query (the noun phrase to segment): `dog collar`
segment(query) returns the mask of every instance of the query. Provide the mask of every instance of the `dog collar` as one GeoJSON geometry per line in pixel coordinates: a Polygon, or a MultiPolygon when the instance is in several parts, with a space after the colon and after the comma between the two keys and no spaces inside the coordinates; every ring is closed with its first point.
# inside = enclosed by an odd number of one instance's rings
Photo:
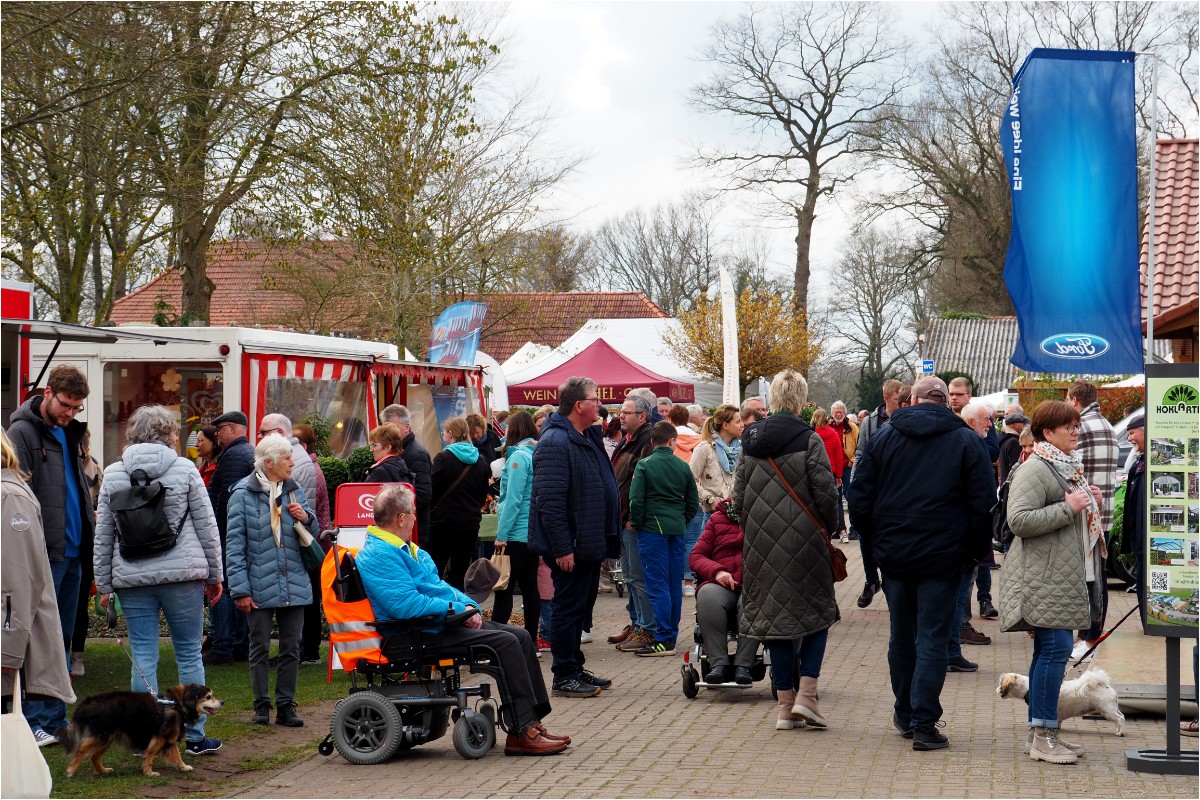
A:
{"type": "Polygon", "coordinates": [[[178,704],[176,701],[156,696],[156,702],[161,706],[172,708],[178,708],[178,704]]]}

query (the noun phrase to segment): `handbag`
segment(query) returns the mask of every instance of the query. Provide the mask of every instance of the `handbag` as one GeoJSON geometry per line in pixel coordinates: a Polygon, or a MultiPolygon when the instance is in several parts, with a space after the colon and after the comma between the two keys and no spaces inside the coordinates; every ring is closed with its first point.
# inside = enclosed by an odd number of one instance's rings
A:
{"type": "MultiPolygon", "coordinates": [[[[306,570],[311,572],[321,569],[325,556],[325,552],[321,545],[308,531],[306,526],[301,521],[293,521],[293,527],[299,541],[301,558],[306,570]]],[[[297,502],[294,490],[290,495],[292,502],[297,502]]]]}
{"type": "Polygon", "coordinates": [[[509,586],[511,575],[511,558],[507,553],[497,552],[492,555],[490,560],[492,564],[496,566],[499,571],[500,575],[493,587],[493,590],[506,590],[509,586]]]}
{"type": "Polygon", "coordinates": [[[785,477],[772,457],[768,457],[768,461],[792,497],[814,524],[829,549],[834,582],[844,581],[848,576],[847,557],[841,549],[833,545],[827,530],[800,497],[785,477]]]}
{"type": "Polygon", "coordinates": [[[52,787],[52,779],[49,767],[36,742],[31,728],[22,712],[20,670],[14,676],[13,701],[12,713],[0,715],[0,738],[3,742],[3,747],[0,751],[0,796],[26,798],[49,798],[52,787]]]}

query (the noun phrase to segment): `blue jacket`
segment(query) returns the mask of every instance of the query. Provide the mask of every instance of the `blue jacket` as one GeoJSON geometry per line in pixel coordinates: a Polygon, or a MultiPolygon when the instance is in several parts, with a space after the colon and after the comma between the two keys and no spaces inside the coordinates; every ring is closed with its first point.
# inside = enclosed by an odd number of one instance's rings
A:
{"type": "Polygon", "coordinates": [[[224,545],[227,530],[229,497],[235,485],[244,478],[254,472],[254,448],[244,436],[237,439],[221,452],[215,471],[208,487],[208,492],[222,543],[224,545]]]}
{"type": "Polygon", "coordinates": [[[577,561],[595,563],[602,561],[607,555],[606,537],[616,537],[619,533],[619,498],[615,476],[603,446],[600,427],[591,426],[583,433],[578,432],[568,418],[553,411],[545,423],[533,456],[533,485],[531,497],[530,548],[535,553],[556,558],[573,553],[577,561]]]}
{"type": "Polygon", "coordinates": [[[498,504],[498,524],[496,542],[527,542],[529,537],[529,514],[532,486],[533,456],[536,440],[527,439],[507,449],[505,462],[501,477],[498,504]]]}
{"type": "Polygon", "coordinates": [[[311,604],[313,599],[311,584],[301,556],[293,519],[286,509],[293,493],[308,515],[307,527],[312,534],[316,525],[316,517],[308,504],[303,489],[291,478],[284,483],[281,499],[284,507],[281,516],[281,547],[276,547],[270,524],[269,496],[252,473],[234,486],[228,502],[228,524],[226,544],[227,578],[232,599],[250,596],[256,605],[263,608],[293,607],[311,604]]]}
{"type": "Polygon", "coordinates": [[[356,556],[355,561],[367,595],[377,620],[404,620],[430,615],[445,616],[448,612],[459,613],[470,607],[480,607],[477,603],[441,579],[431,557],[424,550],[416,549],[416,559],[407,548],[399,547],[375,534],[371,525],[365,543],[356,556]]]}

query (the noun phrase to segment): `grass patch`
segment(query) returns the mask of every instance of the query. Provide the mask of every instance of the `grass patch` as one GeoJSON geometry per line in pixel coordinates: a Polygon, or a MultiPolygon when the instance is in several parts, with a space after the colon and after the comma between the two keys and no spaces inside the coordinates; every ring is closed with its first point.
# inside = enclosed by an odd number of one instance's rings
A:
{"type": "MultiPolygon", "coordinates": [[[[248,664],[235,663],[228,666],[210,666],[205,669],[207,683],[224,703],[221,713],[207,720],[205,733],[226,743],[221,755],[227,754],[231,743],[254,739],[252,747],[234,747],[234,752],[245,751],[248,755],[234,764],[247,771],[280,768],[314,752],[314,745],[288,745],[275,750],[266,746],[271,737],[265,729],[249,722],[253,701],[248,664]]],[[[149,787],[195,782],[195,792],[188,786],[184,789],[187,794],[209,794],[220,791],[221,781],[208,780],[196,773],[179,773],[158,759],[155,768],[163,774],[157,778],[146,778],[140,774],[140,760],[122,748],[114,747],[105,758],[105,765],[115,770],[107,776],[96,776],[87,762],[72,779],[66,776],[67,756],[59,745],[42,749],[54,779],[52,797],[70,798],[79,797],[110,798],[140,796],[149,787]]],[[[80,699],[106,691],[129,689],[132,667],[129,659],[114,640],[88,640],[86,652],[86,674],[74,682],[75,693],[80,699]]],[[[325,666],[306,666],[299,669],[296,700],[300,709],[326,700],[344,698],[348,693],[349,680],[345,673],[335,670],[333,684],[327,684],[325,666]]],[[[165,640],[161,645],[158,675],[160,688],[179,682],[172,644],[165,640]]],[[[327,731],[327,720],[310,719],[305,723],[312,728],[313,744],[327,731]]],[[[208,756],[194,758],[184,756],[189,765],[204,764],[208,756]]],[[[322,645],[322,656],[326,655],[327,645],[322,645]]]]}

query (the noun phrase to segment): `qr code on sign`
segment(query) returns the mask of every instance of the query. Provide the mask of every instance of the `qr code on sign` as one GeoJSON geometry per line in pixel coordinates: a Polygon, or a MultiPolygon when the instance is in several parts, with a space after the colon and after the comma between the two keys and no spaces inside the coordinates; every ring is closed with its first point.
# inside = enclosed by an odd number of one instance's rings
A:
{"type": "Polygon", "coordinates": [[[1150,570],[1150,590],[1154,592],[1167,592],[1169,589],[1169,573],[1165,570],[1150,570]]]}

